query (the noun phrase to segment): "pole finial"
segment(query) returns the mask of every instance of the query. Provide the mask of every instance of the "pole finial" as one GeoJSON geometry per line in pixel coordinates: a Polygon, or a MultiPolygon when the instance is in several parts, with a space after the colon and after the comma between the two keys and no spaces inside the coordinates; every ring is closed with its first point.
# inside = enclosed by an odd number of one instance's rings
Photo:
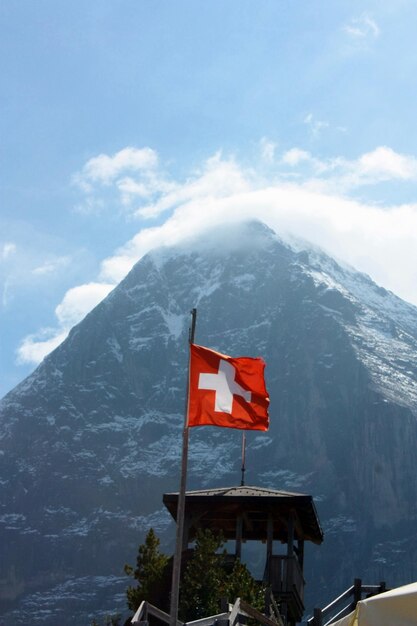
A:
{"type": "Polygon", "coordinates": [[[196,324],[197,310],[198,309],[194,308],[190,311],[192,318],[191,325],[189,329],[189,343],[192,344],[194,343],[195,328],[196,324]]]}

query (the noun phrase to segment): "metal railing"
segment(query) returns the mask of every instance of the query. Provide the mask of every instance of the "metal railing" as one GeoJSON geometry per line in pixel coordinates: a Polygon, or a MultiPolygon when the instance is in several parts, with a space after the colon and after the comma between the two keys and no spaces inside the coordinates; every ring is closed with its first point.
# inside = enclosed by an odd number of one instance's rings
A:
{"type": "Polygon", "coordinates": [[[324,608],[315,608],[313,616],[307,620],[308,626],[329,626],[334,622],[344,617],[356,609],[356,604],[365,597],[369,597],[386,591],[386,585],[384,581],[377,585],[363,585],[361,579],[355,579],[354,584],[324,608]]]}

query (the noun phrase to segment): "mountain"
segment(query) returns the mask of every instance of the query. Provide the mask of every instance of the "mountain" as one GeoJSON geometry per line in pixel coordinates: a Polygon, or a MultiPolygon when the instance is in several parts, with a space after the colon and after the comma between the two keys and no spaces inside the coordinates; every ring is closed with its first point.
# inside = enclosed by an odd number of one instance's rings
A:
{"type": "MultiPolygon", "coordinates": [[[[181,436],[185,395],[189,310],[198,307],[196,342],[233,355],[263,356],[267,362],[266,376],[271,398],[271,427],[267,433],[248,433],[246,483],[313,494],[325,533],[324,545],[306,547],[306,574],[308,607],[326,603],[360,576],[369,584],[384,580],[391,586],[415,579],[417,496],[416,449],[417,435],[417,309],[373,283],[369,277],[339,263],[311,245],[285,242],[263,224],[252,222],[215,229],[176,247],[159,249],[143,257],[113,292],[73,329],[66,341],[0,403],[0,597],[2,604],[0,624],[88,624],[94,615],[125,606],[123,591],[128,583],[122,565],[134,562],[137,547],[151,525],[161,537],[166,550],[172,550],[174,531],[161,494],[178,489],[181,436]]],[[[240,433],[235,430],[210,428],[193,429],[190,439],[188,488],[236,485],[240,479],[240,433]]],[[[253,565],[260,565],[252,552],[253,565]]]]}

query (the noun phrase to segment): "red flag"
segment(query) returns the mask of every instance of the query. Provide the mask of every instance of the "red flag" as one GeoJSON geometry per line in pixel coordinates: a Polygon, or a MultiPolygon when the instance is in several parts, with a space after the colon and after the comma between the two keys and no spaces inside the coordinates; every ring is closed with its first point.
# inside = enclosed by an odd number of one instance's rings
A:
{"type": "Polygon", "coordinates": [[[190,380],[189,395],[188,426],[192,427],[196,426],[209,425],[241,429],[267,431],[269,424],[268,413],[269,399],[264,380],[264,374],[265,362],[260,358],[240,357],[234,358],[191,343],[190,380]]]}

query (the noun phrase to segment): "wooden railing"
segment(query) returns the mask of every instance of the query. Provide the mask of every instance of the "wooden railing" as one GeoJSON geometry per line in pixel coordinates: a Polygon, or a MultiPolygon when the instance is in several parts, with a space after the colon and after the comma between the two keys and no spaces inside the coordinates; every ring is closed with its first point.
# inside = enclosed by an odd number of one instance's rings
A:
{"type": "MultiPolygon", "coordinates": [[[[229,626],[237,626],[246,623],[247,619],[251,618],[266,626],[284,626],[276,604],[272,595],[271,602],[275,610],[271,613],[271,617],[268,617],[238,597],[234,605],[229,605],[229,611],[200,619],[184,623],[178,620],[176,626],[224,626],[226,623],[229,626]]],[[[170,616],[147,601],[143,601],[139,607],[130,623],[143,626],[147,626],[149,616],[152,616],[165,623],[170,624],[170,616]]]]}
{"type": "Polygon", "coordinates": [[[271,559],[269,575],[273,593],[278,596],[283,593],[292,593],[295,589],[302,603],[304,598],[304,585],[305,583],[300,565],[296,556],[278,555],[273,555],[271,559]]]}
{"type": "Polygon", "coordinates": [[[363,585],[361,579],[355,579],[354,584],[324,608],[315,608],[313,617],[307,620],[308,626],[329,626],[334,622],[342,618],[347,615],[355,609],[357,603],[365,597],[369,597],[387,591],[385,582],[382,582],[378,585],[363,585]]]}
{"type": "Polygon", "coordinates": [[[270,587],[268,587],[265,592],[265,611],[269,616],[272,621],[276,622],[280,626],[284,626],[283,618],[282,618],[279,605],[277,603],[270,587]]]}
{"type": "Polygon", "coordinates": [[[287,618],[288,623],[301,622],[304,611],[304,587],[305,583],[301,566],[296,556],[280,555],[272,555],[267,563],[264,576],[264,581],[269,581],[273,593],[282,607],[281,614],[287,618]]]}

